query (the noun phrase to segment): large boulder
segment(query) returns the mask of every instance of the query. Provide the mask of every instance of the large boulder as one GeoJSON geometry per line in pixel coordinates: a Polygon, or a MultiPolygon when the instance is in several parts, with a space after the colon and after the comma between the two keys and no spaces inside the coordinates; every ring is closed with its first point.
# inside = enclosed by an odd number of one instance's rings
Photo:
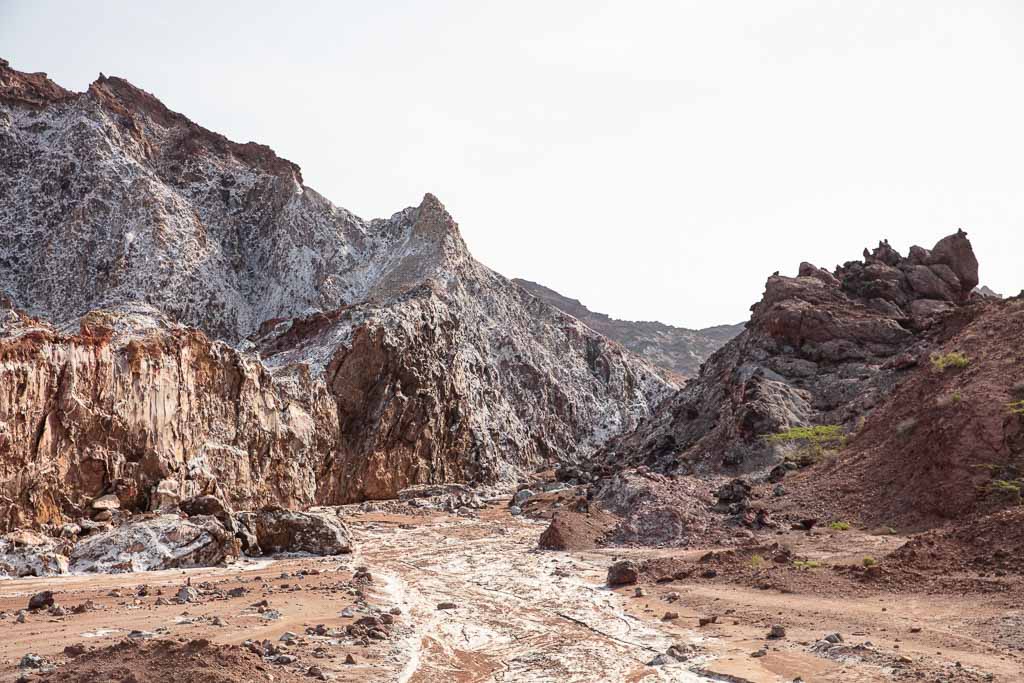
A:
{"type": "Polygon", "coordinates": [[[18,577],[31,576],[39,577],[66,574],[69,570],[69,561],[66,554],[68,545],[65,541],[57,540],[29,530],[20,530],[4,535],[0,540],[0,576],[18,577]]]}
{"type": "Polygon", "coordinates": [[[187,520],[171,513],[124,524],[105,532],[92,535],[79,542],[71,553],[71,569],[75,572],[115,572],[144,571],[188,567],[201,567],[218,565],[239,554],[238,543],[217,519],[207,516],[193,517],[187,520]]]}
{"type": "Polygon", "coordinates": [[[255,514],[255,530],[258,543],[265,554],[284,552],[299,552],[320,555],[333,555],[351,553],[353,547],[349,530],[336,514],[324,512],[303,512],[288,510],[278,507],[269,507],[261,510],[255,514]]]}

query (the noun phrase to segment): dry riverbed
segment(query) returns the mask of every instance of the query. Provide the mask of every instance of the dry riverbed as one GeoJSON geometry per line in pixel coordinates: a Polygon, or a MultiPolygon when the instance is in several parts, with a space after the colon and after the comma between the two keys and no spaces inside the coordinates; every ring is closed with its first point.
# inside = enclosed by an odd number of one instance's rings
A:
{"type": "Polygon", "coordinates": [[[359,512],[354,506],[346,517],[357,543],[357,554],[330,558],[288,558],[206,569],[10,580],[0,583],[0,680],[104,680],[140,683],[160,679],[164,665],[177,683],[193,681],[298,680],[443,682],[452,681],[795,681],[1015,681],[1024,679],[1021,645],[1024,597],[1003,595],[969,599],[947,595],[811,595],[728,584],[673,581],[643,585],[640,597],[634,585],[610,590],[605,584],[606,569],[617,556],[643,556],[644,551],[604,550],[572,553],[536,550],[537,540],[546,523],[509,515],[503,505],[486,508],[476,518],[440,513],[409,515],[359,512]],[[19,614],[33,594],[49,589],[60,608],[19,614]],[[833,631],[844,638],[840,647],[821,649],[819,641],[833,631]],[[767,639],[772,625],[784,626],[784,637],[767,639]],[[183,587],[193,589],[186,603],[177,602],[183,587]]]}

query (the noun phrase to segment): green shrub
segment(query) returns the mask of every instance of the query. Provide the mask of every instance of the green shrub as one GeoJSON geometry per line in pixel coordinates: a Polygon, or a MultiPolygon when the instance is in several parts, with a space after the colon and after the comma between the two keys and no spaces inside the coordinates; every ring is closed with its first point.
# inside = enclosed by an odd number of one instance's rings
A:
{"type": "Polygon", "coordinates": [[[877,565],[877,560],[871,556],[865,556],[862,561],[863,567],[869,567],[877,565]]]}
{"type": "Polygon", "coordinates": [[[1018,400],[1008,404],[1009,410],[1011,414],[1020,415],[1024,415],[1024,400],[1018,400]]]}
{"type": "Polygon", "coordinates": [[[850,523],[845,521],[834,521],[829,524],[829,528],[833,530],[842,531],[848,531],[851,527],[850,523]]]}
{"type": "Polygon", "coordinates": [[[943,372],[950,368],[957,369],[961,369],[967,367],[970,362],[969,358],[963,353],[954,351],[946,354],[941,354],[933,353],[930,358],[932,366],[937,372],[943,372]]]}
{"type": "Polygon", "coordinates": [[[754,568],[759,568],[763,566],[765,562],[764,557],[759,554],[754,554],[750,559],[750,565],[754,568]]]}
{"type": "Polygon", "coordinates": [[[766,442],[773,444],[787,444],[795,446],[794,452],[786,455],[786,459],[792,461],[801,466],[807,466],[820,461],[828,454],[837,450],[845,444],[846,438],[841,425],[818,425],[802,427],[792,427],[780,432],[763,437],[766,442]]]}
{"type": "Polygon", "coordinates": [[[821,564],[819,562],[811,560],[793,560],[793,567],[799,570],[807,570],[820,568],[821,564]]]}

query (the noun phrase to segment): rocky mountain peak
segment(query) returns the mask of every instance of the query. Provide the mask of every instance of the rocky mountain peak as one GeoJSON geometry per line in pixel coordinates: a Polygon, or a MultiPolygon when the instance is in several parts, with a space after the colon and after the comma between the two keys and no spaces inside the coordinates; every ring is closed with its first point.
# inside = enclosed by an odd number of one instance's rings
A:
{"type": "Polygon", "coordinates": [[[0,315],[0,388],[0,443],[0,525],[48,523],[79,514],[99,495],[115,495],[124,510],[145,511],[171,496],[215,495],[243,508],[271,502],[294,507],[393,497],[406,486],[452,482],[509,483],[541,466],[583,460],[614,434],[631,429],[677,387],[647,363],[472,259],[455,221],[434,194],[386,218],[363,220],[301,184],[298,168],[262,145],[235,143],[166,108],[156,97],[120,78],[102,76],[80,96],[55,87],[43,76],[5,70],[0,120],[0,300],[9,302],[0,315]]]}
{"type": "Polygon", "coordinates": [[[762,299],[754,305],[745,330],[709,359],[695,378],[638,430],[611,443],[605,456],[606,465],[642,462],[666,471],[724,470],[755,471],[772,463],[774,451],[763,437],[793,427],[827,424],[850,428],[891,394],[901,371],[925,363],[948,316],[962,308],[989,300],[973,291],[978,281],[978,262],[963,230],[939,240],[931,250],[915,246],[905,258],[883,239],[874,250],[865,249],[862,261],[849,261],[831,272],[803,262],[795,278],[775,273],[768,278],[762,299]]]}

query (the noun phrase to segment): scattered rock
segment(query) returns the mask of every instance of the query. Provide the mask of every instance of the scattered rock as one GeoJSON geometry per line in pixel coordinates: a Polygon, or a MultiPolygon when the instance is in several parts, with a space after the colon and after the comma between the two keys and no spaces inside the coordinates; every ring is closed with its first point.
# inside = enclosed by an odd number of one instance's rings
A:
{"type": "Polygon", "coordinates": [[[34,594],[30,599],[28,605],[28,610],[36,610],[54,606],[53,591],[42,591],[34,594]]]}
{"type": "Polygon", "coordinates": [[[607,576],[607,583],[611,586],[634,584],[639,580],[639,566],[635,561],[629,560],[623,560],[614,563],[609,568],[607,576]]]}

